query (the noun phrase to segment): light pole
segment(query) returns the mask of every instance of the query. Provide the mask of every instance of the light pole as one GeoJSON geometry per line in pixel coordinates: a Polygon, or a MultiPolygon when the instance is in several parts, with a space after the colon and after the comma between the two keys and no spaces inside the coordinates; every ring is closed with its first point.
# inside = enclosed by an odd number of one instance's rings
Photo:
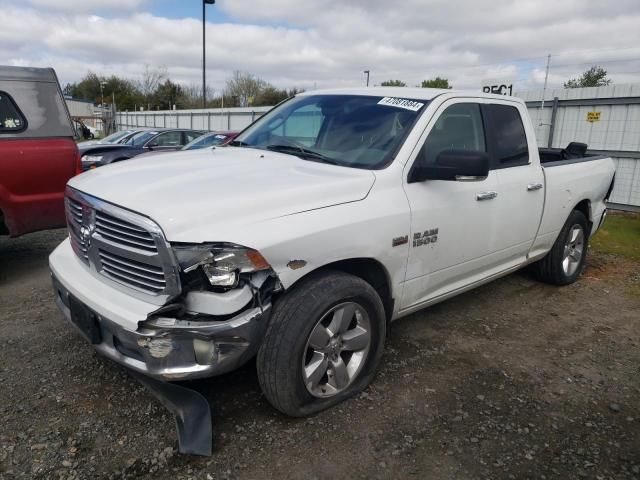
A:
{"type": "Polygon", "coordinates": [[[367,79],[366,84],[367,88],[369,86],[370,72],[370,70],[366,70],[362,72],[367,75],[367,79]]]}
{"type": "Polygon", "coordinates": [[[101,129],[104,135],[106,129],[105,126],[105,121],[106,117],[104,109],[104,88],[107,84],[106,81],[102,80],[101,82],[100,80],[101,100],[100,111],[101,125],[101,129]]]}
{"type": "Polygon", "coordinates": [[[203,0],[202,7],[202,37],[203,45],[202,76],[202,88],[203,104],[203,108],[206,108],[206,44],[206,31],[205,27],[206,9],[206,5],[208,4],[212,5],[215,4],[215,0],[203,0]]]}
{"type": "Polygon", "coordinates": [[[103,91],[105,86],[106,86],[106,82],[104,81],[100,81],[101,97],[101,108],[104,108],[104,95],[103,91]]]}

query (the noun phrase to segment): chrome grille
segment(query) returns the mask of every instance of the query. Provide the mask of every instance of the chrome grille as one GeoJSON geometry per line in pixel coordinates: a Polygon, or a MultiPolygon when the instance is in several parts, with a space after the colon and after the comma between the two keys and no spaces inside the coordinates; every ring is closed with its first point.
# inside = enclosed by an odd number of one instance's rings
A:
{"type": "Polygon", "coordinates": [[[95,227],[97,232],[108,240],[126,247],[141,249],[150,252],[157,252],[157,248],[154,240],[149,232],[123,220],[119,219],[100,211],[96,211],[95,227]]]}
{"type": "Polygon", "coordinates": [[[118,281],[136,286],[142,289],[160,293],[166,288],[166,283],[163,268],[150,265],[100,250],[99,255],[103,270],[108,276],[113,278],[118,281]]]}
{"type": "Polygon", "coordinates": [[[78,256],[86,263],[88,263],[88,249],[82,234],[83,222],[83,208],[81,203],[69,197],[65,198],[67,221],[71,246],[78,256]]]}
{"type": "Polygon", "coordinates": [[[76,254],[95,274],[112,282],[115,287],[132,293],[154,303],[163,304],[167,296],[179,294],[180,288],[178,270],[171,250],[160,229],[153,221],[140,215],[97,199],[67,187],[65,203],[70,241],[72,247],[76,254]]]}

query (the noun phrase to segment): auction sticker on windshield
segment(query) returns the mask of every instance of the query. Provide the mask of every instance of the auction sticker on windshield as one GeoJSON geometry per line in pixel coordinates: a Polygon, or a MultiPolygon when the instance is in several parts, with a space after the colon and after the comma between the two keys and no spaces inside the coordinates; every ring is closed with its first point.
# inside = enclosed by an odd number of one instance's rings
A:
{"type": "Polygon", "coordinates": [[[398,98],[392,97],[383,97],[378,103],[379,105],[383,105],[401,108],[413,111],[417,111],[421,109],[424,105],[424,103],[416,102],[416,101],[398,98]]]}

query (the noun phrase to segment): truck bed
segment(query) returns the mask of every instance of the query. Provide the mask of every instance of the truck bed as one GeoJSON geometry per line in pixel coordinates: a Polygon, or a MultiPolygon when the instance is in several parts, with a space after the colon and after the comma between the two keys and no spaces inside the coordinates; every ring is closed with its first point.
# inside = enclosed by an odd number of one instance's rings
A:
{"type": "Polygon", "coordinates": [[[591,161],[601,159],[606,157],[599,155],[591,155],[587,153],[587,145],[583,143],[572,142],[565,148],[539,148],[539,153],[540,161],[543,167],[551,167],[561,165],[591,161]]]}

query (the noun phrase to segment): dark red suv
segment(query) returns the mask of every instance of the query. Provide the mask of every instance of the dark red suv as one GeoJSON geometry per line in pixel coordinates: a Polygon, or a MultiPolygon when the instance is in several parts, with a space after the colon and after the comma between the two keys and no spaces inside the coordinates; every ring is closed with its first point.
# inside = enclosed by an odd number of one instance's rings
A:
{"type": "Polygon", "coordinates": [[[65,185],[70,178],[81,171],[80,158],[74,137],[72,122],[54,70],[48,69],[0,66],[0,235],[20,236],[24,233],[65,226],[64,199],[65,185]]]}

